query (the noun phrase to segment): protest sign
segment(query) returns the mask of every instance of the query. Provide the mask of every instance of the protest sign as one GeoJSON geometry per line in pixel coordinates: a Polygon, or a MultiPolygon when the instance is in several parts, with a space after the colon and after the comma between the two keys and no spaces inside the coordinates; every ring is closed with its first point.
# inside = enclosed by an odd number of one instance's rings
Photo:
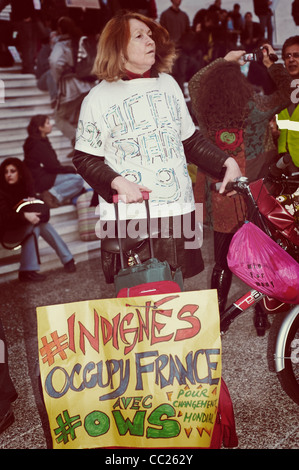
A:
{"type": "Polygon", "coordinates": [[[132,298],[117,298],[85,301],[41,307],[37,308],[39,357],[42,387],[53,440],[53,447],[66,449],[124,447],[137,448],[190,448],[209,447],[216,416],[221,382],[221,345],[217,294],[215,290],[184,292],[132,298]]]}

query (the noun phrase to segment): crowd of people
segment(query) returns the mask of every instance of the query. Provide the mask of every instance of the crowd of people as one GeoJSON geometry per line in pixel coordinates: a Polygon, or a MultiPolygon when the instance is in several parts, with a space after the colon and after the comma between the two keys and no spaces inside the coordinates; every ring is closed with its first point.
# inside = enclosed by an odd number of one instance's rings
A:
{"type": "MultiPolygon", "coordinates": [[[[39,86],[48,88],[53,104],[55,123],[73,145],[72,158],[73,166],[60,163],[48,137],[53,129],[48,115],[35,115],[28,125],[28,137],[24,144],[24,163],[17,159],[5,159],[0,166],[0,211],[1,227],[26,230],[26,238],[22,246],[19,279],[25,281],[40,281],[45,279],[39,272],[39,262],[34,241],[40,235],[55,249],[67,272],[74,272],[75,266],[72,254],[49,222],[42,222],[38,212],[15,213],[14,206],[23,198],[35,199],[37,193],[51,207],[59,206],[84,191],[84,180],[99,196],[101,222],[112,227],[111,234],[116,232],[112,197],[115,192],[128,205],[124,220],[143,219],[143,191],[150,192],[151,216],[160,221],[167,217],[170,229],[167,239],[160,235],[154,240],[156,256],[161,260],[167,260],[174,271],[180,266],[186,279],[204,270],[200,247],[186,248],[187,237],[185,232],[177,236],[175,228],[190,220],[192,234],[196,233],[195,195],[188,169],[188,163],[198,167],[197,180],[208,192],[202,192],[202,202],[207,204],[214,236],[215,262],[210,285],[218,291],[220,315],[224,309],[231,282],[226,257],[232,236],[244,221],[242,202],[224,194],[227,183],[242,175],[254,180],[265,176],[270,164],[282,154],[290,152],[294,166],[299,166],[297,136],[299,131],[282,132],[275,140],[271,128],[272,119],[278,113],[280,121],[298,122],[298,106],[291,101],[291,81],[299,78],[299,36],[288,39],[281,50],[285,65],[276,63],[269,54],[273,53],[270,1],[253,3],[260,23],[253,22],[251,11],[242,15],[238,4],[229,12],[221,8],[221,0],[216,0],[209,8],[198,11],[191,24],[186,13],[180,9],[181,0],[171,0],[171,5],[158,19],[155,1],[123,2],[130,10],[118,12],[123,6],[120,1],[104,3],[105,22],[97,17],[88,31],[90,16],[80,16],[81,28],[77,18],[63,14],[57,18],[55,29],[50,27],[38,52],[46,60],[37,77],[39,86]],[[94,36],[99,40],[92,72],[93,80],[81,80],[74,76],[73,46],[84,34],[94,36]],[[244,54],[262,45],[262,59],[258,65],[263,72],[262,89],[257,90],[242,70],[244,54]],[[213,193],[209,187],[211,181],[222,181],[219,193],[213,193]],[[189,87],[191,110],[187,106],[183,90],[186,81],[189,87]],[[267,10],[259,9],[263,3],[267,10]]],[[[16,399],[15,389],[11,385],[0,406],[0,432],[12,422],[10,403],[16,399]]],[[[103,271],[117,268],[114,254],[106,255],[101,250],[103,271]]],[[[256,326],[268,327],[263,311],[257,307],[254,321],[256,326]]],[[[56,5],[56,16],[63,2],[43,2],[49,9],[56,5]]],[[[22,54],[23,71],[32,70],[22,54]]],[[[0,8],[10,3],[14,5],[13,1],[0,0],[0,8]]]]}

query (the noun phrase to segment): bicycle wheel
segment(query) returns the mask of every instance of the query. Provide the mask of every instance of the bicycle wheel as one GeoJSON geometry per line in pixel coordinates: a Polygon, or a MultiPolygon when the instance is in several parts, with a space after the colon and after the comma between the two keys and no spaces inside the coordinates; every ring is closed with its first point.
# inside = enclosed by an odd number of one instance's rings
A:
{"type": "Polygon", "coordinates": [[[278,378],[283,389],[293,401],[299,405],[299,306],[296,306],[282,319],[279,331],[277,337],[275,353],[275,365],[278,378]]]}

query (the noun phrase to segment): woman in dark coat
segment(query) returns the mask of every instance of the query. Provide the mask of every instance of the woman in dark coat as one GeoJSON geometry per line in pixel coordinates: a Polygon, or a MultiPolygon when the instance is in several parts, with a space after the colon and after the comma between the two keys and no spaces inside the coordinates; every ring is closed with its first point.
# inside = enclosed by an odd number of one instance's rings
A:
{"type": "Polygon", "coordinates": [[[57,207],[71,199],[82,191],[84,184],[83,178],[77,174],[75,168],[70,165],[62,165],[58,159],[56,153],[51,144],[47,136],[52,132],[52,127],[49,117],[45,115],[37,115],[32,117],[27,129],[28,136],[24,144],[24,161],[33,176],[36,192],[40,194],[42,199],[52,208],[57,207]]]}
{"type": "Polygon", "coordinates": [[[49,222],[41,222],[39,212],[16,212],[15,208],[18,203],[26,198],[31,199],[35,199],[34,190],[32,179],[30,174],[23,162],[16,158],[8,158],[1,163],[0,170],[0,236],[1,240],[8,237],[8,233],[12,238],[20,237],[20,240],[26,240],[22,243],[20,260],[19,277],[19,281],[45,281],[45,276],[37,272],[40,270],[39,258],[35,242],[40,234],[45,240],[56,252],[67,272],[75,272],[75,266],[73,257],[65,243],[49,222]]]}

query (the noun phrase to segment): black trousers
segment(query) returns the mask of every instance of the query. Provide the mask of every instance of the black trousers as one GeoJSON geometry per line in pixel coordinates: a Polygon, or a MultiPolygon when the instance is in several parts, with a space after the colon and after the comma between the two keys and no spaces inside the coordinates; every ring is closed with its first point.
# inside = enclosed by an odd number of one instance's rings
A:
{"type": "Polygon", "coordinates": [[[215,232],[214,230],[214,255],[215,263],[216,267],[222,270],[228,270],[227,257],[228,252],[230,243],[234,234],[232,233],[227,233],[215,232]]]}

